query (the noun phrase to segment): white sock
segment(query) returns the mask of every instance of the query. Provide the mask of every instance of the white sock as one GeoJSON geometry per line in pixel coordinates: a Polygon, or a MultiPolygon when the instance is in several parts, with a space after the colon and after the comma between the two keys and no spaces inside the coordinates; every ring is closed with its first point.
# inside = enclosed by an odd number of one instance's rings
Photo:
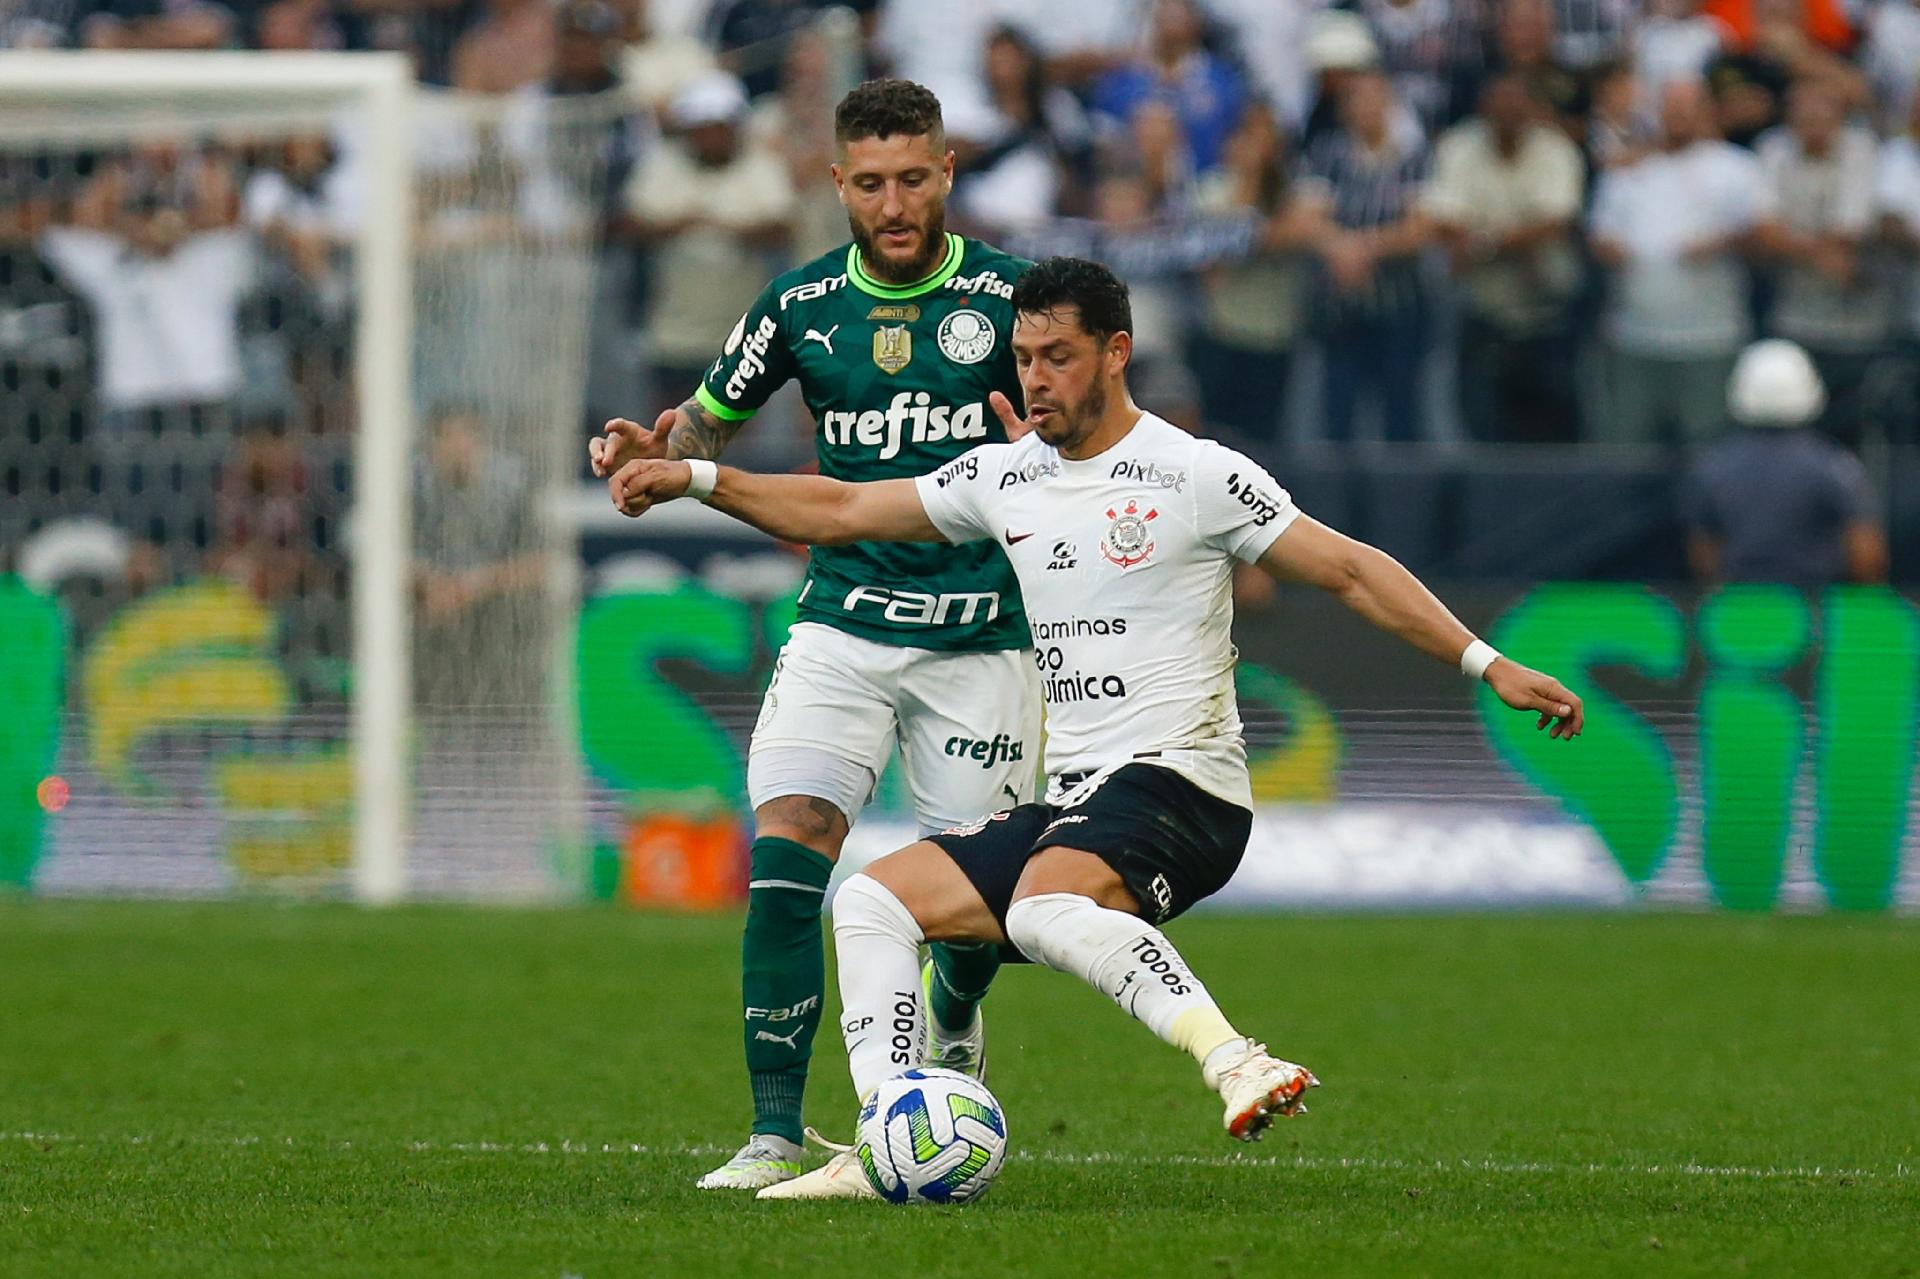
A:
{"type": "Polygon", "coordinates": [[[834,898],[832,917],[842,1005],[842,1026],[856,1098],[861,1098],[886,1079],[919,1063],[923,1016],[919,946],[925,934],[903,903],[884,885],[861,873],[846,879],[834,898]]]}
{"type": "Polygon", "coordinates": [[[1008,938],[1036,963],[1077,976],[1102,991],[1159,1037],[1204,1062],[1214,1050],[1241,1038],[1165,936],[1137,917],[1097,905],[1092,899],[1077,894],[1053,893],[1027,897],[1011,905],[1006,918],[1008,938]]]}

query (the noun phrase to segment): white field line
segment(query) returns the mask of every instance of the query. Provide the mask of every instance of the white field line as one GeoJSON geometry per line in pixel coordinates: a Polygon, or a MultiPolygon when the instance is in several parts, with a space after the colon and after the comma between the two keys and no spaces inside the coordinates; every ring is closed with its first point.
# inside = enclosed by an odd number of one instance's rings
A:
{"type": "MultiPolygon", "coordinates": [[[[1277,1168],[1311,1171],[1380,1171],[1413,1174],[1466,1172],[1519,1177],[1547,1174],[1572,1174],[1648,1178],[1694,1177],[1739,1180],[1907,1180],[1915,1177],[1915,1168],[1904,1163],[1876,1170],[1822,1165],[1744,1166],[1688,1162],[1652,1164],[1478,1159],[1444,1160],[1409,1160],[1364,1156],[1134,1155],[1111,1152],[1017,1151],[1010,1157],[1017,1162],[1070,1166],[1110,1165],[1140,1167],[1277,1168]]],[[[627,1142],[586,1142],[567,1139],[555,1142],[419,1141],[376,1143],[288,1137],[236,1136],[156,1137],[130,1134],[89,1137],[63,1133],[0,1131],[0,1143],[48,1146],[252,1146],[341,1151],[533,1155],[597,1155],[705,1158],[730,1153],[732,1148],[713,1145],[658,1146],[627,1142]]]]}

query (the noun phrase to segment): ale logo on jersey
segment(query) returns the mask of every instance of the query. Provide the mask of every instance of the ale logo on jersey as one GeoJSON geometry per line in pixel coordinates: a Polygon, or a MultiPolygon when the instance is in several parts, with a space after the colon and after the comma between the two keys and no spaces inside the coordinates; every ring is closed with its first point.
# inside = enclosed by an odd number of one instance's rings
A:
{"type": "Polygon", "coordinates": [[[1155,548],[1149,522],[1158,517],[1157,509],[1149,508],[1142,515],[1138,500],[1129,500],[1123,507],[1107,509],[1106,514],[1112,522],[1100,545],[1103,557],[1125,569],[1146,561],[1155,548]]]}
{"type": "Polygon", "coordinates": [[[962,307],[948,314],[938,326],[936,337],[939,349],[951,362],[964,365],[972,365],[984,360],[993,350],[997,337],[995,327],[986,316],[973,309],[962,307]]]}
{"type": "Polygon", "coordinates": [[[875,329],[872,345],[872,357],[875,364],[884,372],[890,375],[897,374],[912,361],[912,334],[904,324],[896,326],[882,326],[875,329]]]}

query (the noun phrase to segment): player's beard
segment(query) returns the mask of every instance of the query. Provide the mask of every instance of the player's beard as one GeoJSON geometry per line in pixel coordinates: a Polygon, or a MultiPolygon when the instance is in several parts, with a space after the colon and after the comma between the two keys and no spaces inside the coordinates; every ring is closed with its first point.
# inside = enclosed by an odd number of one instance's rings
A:
{"type": "Polygon", "coordinates": [[[906,285],[916,283],[931,274],[945,251],[944,199],[930,206],[924,225],[918,228],[922,233],[920,252],[910,261],[902,263],[882,256],[876,243],[879,227],[865,228],[850,211],[848,217],[850,232],[867,271],[881,282],[894,285],[906,285]]]}
{"type": "Polygon", "coordinates": [[[1071,407],[1062,404],[1035,429],[1045,443],[1058,450],[1075,449],[1086,441],[1098,427],[1107,407],[1107,394],[1104,384],[1096,380],[1082,400],[1071,407]]]}

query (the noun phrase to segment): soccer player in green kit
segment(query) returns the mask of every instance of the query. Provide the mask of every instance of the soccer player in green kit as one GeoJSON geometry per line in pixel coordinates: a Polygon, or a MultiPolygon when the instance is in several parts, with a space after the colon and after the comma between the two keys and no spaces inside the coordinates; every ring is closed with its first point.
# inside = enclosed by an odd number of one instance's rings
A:
{"type": "MultiPolygon", "coordinates": [[[[750,1138],[734,1157],[699,1180],[700,1188],[758,1190],[801,1174],[802,1098],[825,985],[820,912],[833,862],[897,741],[923,835],[1029,800],[1035,782],[1040,730],[1039,682],[1021,598],[1006,560],[993,545],[858,544],[813,549],[799,599],[799,619],[779,657],[751,742],[747,785],[755,816],[743,958],[744,1039],[755,1115],[750,1138]]],[[[1012,287],[1030,263],[945,231],[944,204],[954,176],[937,97],[913,82],[887,78],[860,85],[837,106],[834,180],[848,216],[853,242],[774,279],[733,329],[692,399],[658,417],[652,430],[619,418],[589,445],[595,474],[609,477],[633,458],[714,458],[779,385],[796,378],[814,419],[821,474],[854,482],[921,475],[981,444],[1008,438],[989,396],[1019,391],[1010,347],[1012,287]]],[[[996,948],[936,945],[914,1009],[896,1010],[900,1024],[926,1027],[929,1063],[979,1073],[984,1067],[983,1023],[976,1006],[999,965],[996,948]]]]}

